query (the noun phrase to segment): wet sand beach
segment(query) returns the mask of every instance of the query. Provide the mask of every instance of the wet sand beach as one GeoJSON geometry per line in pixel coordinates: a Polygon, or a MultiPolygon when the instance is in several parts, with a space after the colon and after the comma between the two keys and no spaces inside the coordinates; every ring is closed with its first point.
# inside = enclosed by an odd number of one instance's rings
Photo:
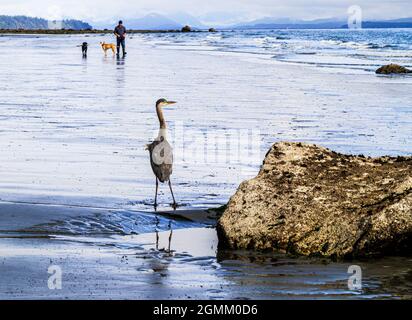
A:
{"type": "Polygon", "coordinates": [[[215,225],[216,215],[207,209],[223,206],[242,181],[256,175],[266,152],[272,143],[283,140],[316,143],[340,152],[370,155],[410,155],[412,142],[410,132],[412,121],[410,104],[412,83],[411,77],[379,77],[367,70],[333,69],[275,61],[265,55],[214,50],[210,47],[191,46],[137,35],[128,40],[127,59],[105,56],[97,44],[108,37],[99,35],[79,36],[7,36],[0,37],[0,54],[6,54],[14,46],[13,63],[4,58],[0,62],[0,70],[11,77],[1,82],[0,119],[1,127],[0,184],[0,299],[231,299],[356,298],[385,299],[411,298],[412,259],[408,257],[392,257],[362,261],[338,261],[292,257],[279,254],[218,250],[215,225]],[[153,211],[155,183],[145,146],[158,132],[154,102],[161,97],[179,101],[175,108],[165,111],[176,156],[173,178],[175,194],[180,206],[176,213],[170,209],[171,198],[166,185],[161,186],[159,213],[153,211]],[[363,267],[363,289],[359,291],[348,290],[348,267],[355,264],[363,267]],[[58,265],[62,271],[62,290],[48,289],[48,267],[58,265]],[[89,43],[89,56],[85,60],[76,46],[86,39],[89,43]],[[217,137],[209,154],[204,138],[209,133],[217,137]],[[169,224],[173,230],[170,253],[166,251],[170,233],[169,224]],[[240,145],[235,148],[227,141],[234,141],[240,145]],[[156,250],[156,230],[160,241],[156,250]]]}
{"type": "Polygon", "coordinates": [[[312,298],[335,299],[377,298],[382,299],[410,298],[410,282],[412,258],[390,258],[362,261],[334,262],[328,259],[302,258],[270,253],[258,253],[243,251],[219,251],[215,228],[204,224],[174,220],[170,253],[168,249],[170,233],[166,219],[159,216],[161,222],[150,224],[153,228],[151,232],[147,229],[141,233],[136,232],[146,229],[140,219],[145,213],[134,212],[129,214],[130,219],[139,221],[134,231],[127,234],[113,228],[118,220],[116,214],[111,214],[112,228],[93,233],[83,226],[83,235],[76,229],[68,230],[67,225],[92,224],[95,215],[108,226],[108,219],[100,219],[105,212],[88,208],[62,207],[0,203],[0,223],[7,228],[0,231],[1,265],[0,299],[223,299],[308,299],[312,298]],[[360,291],[349,290],[347,286],[348,267],[353,264],[361,265],[364,271],[364,288],[360,291]],[[51,290],[48,285],[49,269],[57,266],[62,270],[62,289],[51,290]],[[15,221],[22,221],[22,225],[10,224],[11,217],[15,221]],[[158,232],[159,240],[156,246],[156,225],[158,232]]]}

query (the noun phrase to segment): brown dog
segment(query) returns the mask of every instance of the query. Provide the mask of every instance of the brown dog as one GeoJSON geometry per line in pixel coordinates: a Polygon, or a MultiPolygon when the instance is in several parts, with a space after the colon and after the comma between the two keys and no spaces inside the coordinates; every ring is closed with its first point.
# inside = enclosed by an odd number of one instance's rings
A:
{"type": "Polygon", "coordinates": [[[100,44],[102,48],[105,53],[105,55],[107,55],[107,51],[111,49],[113,53],[113,55],[115,55],[116,45],[112,43],[110,43],[100,42],[100,44]]]}

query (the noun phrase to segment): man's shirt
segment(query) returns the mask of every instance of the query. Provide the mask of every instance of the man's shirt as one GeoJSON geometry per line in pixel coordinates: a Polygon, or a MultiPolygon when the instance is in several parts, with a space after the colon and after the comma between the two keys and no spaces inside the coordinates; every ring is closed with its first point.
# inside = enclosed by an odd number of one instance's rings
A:
{"type": "Polygon", "coordinates": [[[123,25],[119,25],[114,29],[114,33],[119,35],[121,38],[125,38],[124,37],[126,33],[126,29],[123,25]]]}

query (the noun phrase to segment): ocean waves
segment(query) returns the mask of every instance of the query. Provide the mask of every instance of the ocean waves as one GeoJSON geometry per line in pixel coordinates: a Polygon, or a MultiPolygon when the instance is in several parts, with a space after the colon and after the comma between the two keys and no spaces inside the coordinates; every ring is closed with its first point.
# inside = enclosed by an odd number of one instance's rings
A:
{"type": "Polygon", "coordinates": [[[242,30],[224,31],[217,33],[196,33],[190,36],[182,35],[167,35],[158,34],[145,36],[147,40],[175,46],[184,46],[193,50],[204,50],[241,53],[259,54],[264,58],[270,58],[282,62],[304,64],[320,66],[333,65],[343,70],[355,70],[363,69],[369,72],[384,64],[395,63],[411,66],[412,44],[412,30],[404,29],[380,29],[366,30],[242,30]]]}

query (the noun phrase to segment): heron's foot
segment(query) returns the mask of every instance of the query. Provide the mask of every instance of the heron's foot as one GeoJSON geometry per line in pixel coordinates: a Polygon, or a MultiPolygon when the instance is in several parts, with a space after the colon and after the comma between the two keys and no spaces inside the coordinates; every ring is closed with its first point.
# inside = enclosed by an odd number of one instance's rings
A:
{"type": "Polygon", "coordinates": [[[171,205],[174,210],[176,210],[178,208],[178,204],[175,202],[171,205]]]}
{"type": "Polygon", "coordinates": [[[155,211],[157,211],[158,204],[156,203],[154,203],[154,207],[153,205],[155,211]]]}

